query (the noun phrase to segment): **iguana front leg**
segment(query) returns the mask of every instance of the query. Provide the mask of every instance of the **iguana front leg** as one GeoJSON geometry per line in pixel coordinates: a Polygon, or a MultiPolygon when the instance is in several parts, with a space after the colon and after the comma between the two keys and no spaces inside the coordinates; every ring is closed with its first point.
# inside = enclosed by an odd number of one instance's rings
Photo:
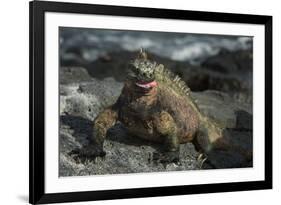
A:
{"type": "Polygon", "coordinates": [[[113,126],[114,126],[118,118],[118,112],[116,108],[113,108],[116,106],[112,106],[99,113],[99,114],[95,119],[93,125],[93,134],[91,139],[91,143],[102,147],[108,130],[113,126]]]}
{"type": "Polygon", "coordinates": [[[107,108],[100,113],[98,115],[95,119],[93,125],[93,133],[90,139],[90,141],[89,145],[85,146],[80,149],[77,149],[70,152],[70,155],[74,155],[74,157],[76,161],[78,160],[85,161],[86,159],[91,160],[95,160],[97,156],[98,157],[104,157],[106,153],[104,152],[103,148],[103,144],[108,130],[113,126],[114,126],[118,118],[118,110],[115,105],[112,106],[108,108],[107,108]]]}
{"type": "Polygon", "coordinates": [[[162,163],[167,163],[178,162],[179,160],[179,140],[177,134],[177,128],[173,118],[172,117],[168,112],[164,111],[162,111],[154,117],[153,122],[156,131],[160,136],[163,140],[164,146],[163,152],[161,153],[154,153],[153,159],[162,163]]]}

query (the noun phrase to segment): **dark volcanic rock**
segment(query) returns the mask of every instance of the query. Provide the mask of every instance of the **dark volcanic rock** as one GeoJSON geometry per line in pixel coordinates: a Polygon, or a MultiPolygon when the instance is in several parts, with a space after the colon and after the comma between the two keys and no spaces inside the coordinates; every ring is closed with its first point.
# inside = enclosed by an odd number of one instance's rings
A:
{"type": "Polygon", "coordinates": [[[60,84],[64,84],[75,83],[86,81],[90,81],[92,79],[89,75],[87,71],[87,70],[82,67],[75,67],[71,66],[73,67],[60,67],[59,71],[60,75],[59,76],[60,84]]]}
{"type": "Polygon", "coordinates": [[[230,52],[231,51],[222,50],[220,53],[214,56],[207,58],[202,64],[203,67],[208,68],[208,70],[213,71],[220,73],[224,76],[225,83],[218,82],[220,84],[212,83],[210,85],[217,85],[208,89],[221,90],[233,95],[238,99],[244,101],[252,102],[253,77],[253,61],[252,50],[241,50],[230,52]],[[221,85],[221,89],[217,88],[221,85]]]}
{"type": "Polygon", "coordinates": [[[199,93],[193,93],[193,96],[196,100],[200,110],[203,113],[211,119],[217,121],[220,125],[224,127],[223,134],[221,138],[216,139],[209,136],[203,136],[197,137],[198,146],[207,154],[207,162],[214,168],[224,168],[247,167],[252,166],[253,135],[252,128],[252,108],[251,104],[243,103],[239,103],[224,93],[216,91],[206,91],[199,93]]]}
{"type": "Polygon", "coordinates": [[[227,94],[219,91],[208,90],[203,92],[195,92],[191,94],[197,103],[202,113],[210,118],[215,120],[225,127],[230,128],[239,128],[246,127],[252,130],[252,124],[250,124],[249,120],[252,119],[252,108],[251,104],[245,103],[239,103],[227,94]]]}
{"type": "Polygon", "coordinates": [[[87,119],[93,120],[101,109],[110,105],[116,100],[121,91],[122,83],[118,82],[111,78],[108,78],[101,81],[101,80],[92,79],[88,82],[75,83],[67,84],[60,84],[60,113],[63,115],[70,115],[83,117],[87,119]]]}
{"type": "Polygon", "coordinates": [[[245,72],[250,71],[248,72],[252,72],[253,64],[252,50],[240,50],[231,52],[226,50],[222,50],[217,55],[207,58],[202,64],[202,66],[209,68],[209,69],[223,73],[232,73],[240,71],[245,72]]]}

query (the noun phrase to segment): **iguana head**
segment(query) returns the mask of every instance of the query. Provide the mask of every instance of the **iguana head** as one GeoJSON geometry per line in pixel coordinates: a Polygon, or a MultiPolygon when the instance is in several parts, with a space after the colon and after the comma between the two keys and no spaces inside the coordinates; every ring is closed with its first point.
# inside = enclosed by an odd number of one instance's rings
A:
{"type": "Polygon", "coordinates": [[[152,88],[157,86],[157,84],[155,80],[155,69],[157,65],[156,62],[153,62],[148,59],[147,56],[146,52],[145,52],[141,49],[136,59],[135,59],[129,64],[128,75],[129,79],[132,80],[135,85],[141,89],[146,90],[151,90],[152,88]]]}

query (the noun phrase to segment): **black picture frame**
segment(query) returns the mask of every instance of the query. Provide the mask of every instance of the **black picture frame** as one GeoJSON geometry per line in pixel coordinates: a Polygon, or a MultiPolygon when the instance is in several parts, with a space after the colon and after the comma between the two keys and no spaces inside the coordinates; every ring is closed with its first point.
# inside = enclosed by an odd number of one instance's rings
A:
{"type": "Polygon", "coordinates": [[[30,95],[29,119],[30,125],[30,139],[29,150],[30,154],[29,177],[29,202],[33,204],[99,200],[161,196],[206,193],[238,191],[268,189],[272,189],[272,17],[259,15],[237,14],[193,11],[130,7],[118,6],[110,6],[86,4],[38,1],[33,1],[29,3],[30,21],[30,31],[29,35],[30,49],[30,69],[29,73],[30,81],[29,89],[30,95]],[[261,181],[255,181],[228,183],[175,186],[147,188],[124,189],[118,190],[94,191],[63,193],[45,193],[45,183],[44,179],[45,173],[44,152],[45,154],[44,137],[45,129],[44,125],[45,119],[45,88],[44,51],[45,13],[47,12],[77,13],[118,16],[146,17],[155,18],[171,19],[194,20],[201,21],[258,24],[265,26],[265,128],[265,180],[261,181]]]}

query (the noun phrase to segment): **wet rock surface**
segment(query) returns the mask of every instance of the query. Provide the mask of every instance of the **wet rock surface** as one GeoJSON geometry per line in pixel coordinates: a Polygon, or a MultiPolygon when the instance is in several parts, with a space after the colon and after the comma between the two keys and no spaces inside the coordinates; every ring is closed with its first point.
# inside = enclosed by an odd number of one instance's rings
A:
{"type": "MultiPolygon", "coordinates": [[[[92,122],[100,111],[115,101],[121,92],[126,72],[127,62],[134,57],[136,53],[124,52],[110,53],[91,63],[71,62],[62,62],[60,69],[60,137],[59,176],[72,176],[102,174],[110,174],[188,170],[201,169],[201,162],[197,160],[199,153],[192,143],[182,144],[180,148],[180,163],[164,165],[160,163],[155,163],[150,160],[153,152],[157,152],[161,149],[161,145],[142,140],[128,134],[123,126],[119,123],[111,129],[105,141],[104,147],[106,154],[105,159],[97,158],[96,161],[77,162],[68,153],[74,149],[87,145],[92,134],[92,122]]],[[[155,61],[162,63],[184,79],[194,92],[192,94],[202,112],[211,118],[216,120],[225,126],[225,137],[210,151],[206,151],[211,139],[202,139],[206,153],[208,157],[202,168],[224,168],[252,166],[252,111],[251,82],[247,81],[250,74],[249,62],[251,58],[245,54],[246,61],[240,62],[244,65],[234,69],[224,62],[219,69],[215,69],[216,60],[208,59],[200,66],[190,65],[184,62],[176,62],[168,59],[152,56],[155,61]],[[240,78],[246,72],[249,76],[240,78]],[[228,148],[224,149],[222,145],[226,144],[228,148]]],[[[232,65],[235,53],[219,53],[218,56],[229,55],[229,61],[232,65]]]]}

